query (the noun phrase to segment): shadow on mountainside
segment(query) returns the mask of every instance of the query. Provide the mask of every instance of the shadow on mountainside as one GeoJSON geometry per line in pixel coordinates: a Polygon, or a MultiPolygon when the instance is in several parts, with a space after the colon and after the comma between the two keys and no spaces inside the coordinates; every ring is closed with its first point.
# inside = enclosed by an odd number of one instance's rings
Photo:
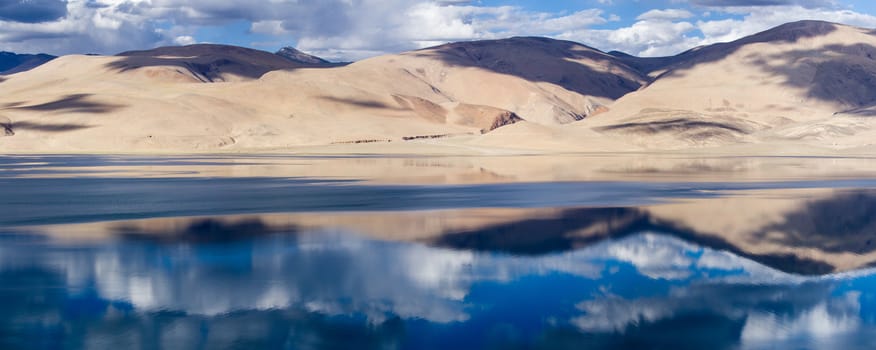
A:
{"type": "Polygon", "coordinates": [[[673,56],[645,57],[634,56],[624,52],[614,51],[607,52],[622,62],[646,75],[664,70],[658,77],[673,76],[680,75],[685,69],[689,69],[698,64],[718,61],[745,45],[760,42],[773,42],[792,43],[804,38],[821,36],[829,34],[837,29],[835,24],[827,22],[815,21],[800,21],[786,24],[760,33],[731,42],[715,44],[694,48],[673,56]]]}
{"type": "Polygon", "coordinates": [[[226,80],[225,75],[232,75],[245,79],[257,79],[268,72],[278,70],[290,70],[302,68],[328,68],[342,66],[343,64],[328,63],[324,64],[310,64],[293,61],[269,52],[228,45],[204,44],[170,47],[164,47],[148,50],[123,52],[116,56],[123,58],[107,64],[108,67],[119,72],[125,72],[147,67],[176,67],[179,71],[185,70],[202,82],[221,82],[226,80]]]}
{"type": "Polygon", "coordinates": [[[618,124],[595,128],[599,131],[615,131],[628,132],[640,134],[655,134],[667,132],[682,132],[694,130],[709,129],[717,129],[746,135],[749,131],[727,123],[723,123],[715,121],[708,121],[684,119],[672,119],[659,121],[643,122],[639,123],[635,122],[618,124]]]}
{"type": "Polygon", "coordinates": [[[761,57],[753,57],[749,62],[754,66],[770,74],[784,77],[783,85],[805,91],[806,97],[816,100],[838,104],[851,110],[871,105],[876,103],[876,47],[868,44],[856,44],[852,45],[828,45],[817,49],[797,50],[761,57]],[[800,73],[804,70],[814,70],[814,75],[800,73]]]}
{"type": "MultiPolygon", "coordinates": [[[[808,97],[826,101],[838,102],[851,108],[858,108],[876,103],[876,47],[864,44],[856,45],[829,45],[820,50],[802,50],[794,51],[789,55],[812,58],[822,57],[826,60],[815,64],[815,75],[811,81],[794,80],[793,73],[788,65],[772,65],[766,62],[761,63],[761,67],[785,74],[788,78],[788,85],[808,88],[808,97]],[[837,54],[852,56],[844,60],[831,60],[830,57],[837,54]]],[[[773,59],[780,59],[777,54],[773,59]]]]}
{"type": "MultiPolygon", "coordinates": [[[[671,57],[637,57],[618,52],[606,53],[572,42],[532,37],[517,37],[508,39],[455,43],[414,51],[412,55],[437,59],[450,66],[475,67],[522,78],[534,82],[545,82],[555,84],[584,95],[617,99],[657,79],[683,76],[694,67],[722,60],[747,45],[758,43],[771,43],[778,44],[795,43],[803,39],[829,35],[840,29],[837,24],[820,21],[801,21],[787,24],[731,42],[699,47],[671,57]],[[647,74],[664,71],[653,80],[647,74]],[[597,65],[588,65],[574,60],[593,61],[597,65]]],[[[797,51],[771,57],[751,57],[752,65],[769,74],[783,75],[786,80],[786,85],[807,90],[810,98],[849,105],[850,109],[876,103],[876,47],[868,45],[837,45],[802,51],[797,51]],[[799,77],[804,64],[815,64],[817,71],[814,79],[803,79],[799,77]]]]}
{"type": "Polygon", "coordinates": [[[89,97],[94,96],[93,94],[70,94],[62,97],[53,101],[32,105],[25,105],[25,102],[18,102],[6,104],[6,108],[12,110],[35,111],[43,112],[66,113],[76,113],[103,114],[113,112],[124,107],[123,105],[100,102],[88,101],[89,97]]]}
{"type": "Polygon", "coordinates": [[[60,132],[73,131],[93,127],[89,125],[68,123],[60,124],[26,122],[13,122],[8,118],[0,116],[0,136],[14,136],[17,131],[26,130],[46,132],[60,132]]]}
{"type": "Polygon", "coordinates": [[[70,123],[62,124],[36,123],[30,122],[16,122],[8,124],[2,124],[8,134],[20,130],[27,130],[45,132],[61,132],[72,131],[90,128],[93,126],[82,124],[74,124],[70,123]]]}
{"type": "MultiPolygon", "coordinates": [[[[651,108],[644,108],[631,119],[626,119],[615,124],[604,126],[594,127],[593,130],[604,133],[641,136],[670,135],[677,139],[700,144],[731,142],[737,141],[741,138],[763,128],[761,125],[747,121],[743,118],[739,118],[721,113],[716,110],[709,110],[719,113],[707,115],[691,111],[682,110],[651,108]]],[[[724,107],[725,111],[736,111],[729,107],[724,107]]]]}
{"type": "Polygon", "coordinates": [[[854,109],[854,108],[846,111],[842,111],[843,114],[856,117],[876,117],[876,106],[868,106],[869,108],[854,109]]]}
{"type": "Polygon", "coordinates": [[[519,77],[529,81],[551,83],[584,95],[616,99],[641,87],[648,80],[645,76],[622,62],[615,57],[577,43],[537,37],[516,37],[508,39],[454,43],[412,52],[411,55],[437,59],[448,65],[462,67],[476,67],[507,75],[519,77]],[[592,60],[599,65],[611,65],[602,72],[572,60],[592,60]]]}
{"type": "Polygon", "coordinates": [[[319,96],[318,99],[333,103],[339,103],[344,105],[348,105],[353,107],[364,108],[376,109],[397,110],[407,110],[397,106],[393,106],[379,101],[367,100],[356,99],[352,98],[345,98],[333,96],[319,96]]]}
{"type": "Polygon", "coordinates": [[[167,58],[145,57],[129,57],[106,64],[108,67],[120,72],[127,72],[146,67],[177,67],[178,71],[183,70],[188,72],[201,82],[208,83],[225,81],[224,74],[229,74],[248,79],[257,79],[266,73],[272,71],[294,69],[290,66],[259,66],[224,58],[207,57],[203,56],[195,58],[167,58]]]}
{"type": "MultiPolygon", "coordinates": [[[[817,48],[793,50],[776,54],[752,54],[744,58],[747,63],[769,75],[784,77],[783,85],[805,91],[808,98],[826,102],[838,103],[849,109],[859,108],[876,103],[876,46],[863,44],[830,44],[817,48]]],[[[677,56],[678,62],[658,78],[684,76],[687,71],[699,65],[718,61],[734,53],[745,45],[757,43],[794,43],[801,39],[828,35],[839,29],[836,24],[816,21],[803,21],[788,24],[729,43],[718,44],[689,51],[677,56]]]]}
{"type": "Polygon", "coordinates": [[[837,30],[837,25],[832,23],[819,21],[799,21],[785,24],[735,41],[724,43],[719,43],[692,49],[671,57],[665,66],[659,68],[668,70],[656,78],[682,76],[686,71],[698,65],[722,60],[746,45],[758,43],[794,43],[802,39],[823,36],[827,35],[837,30]]]}
{"type": "MultiPolygon", "coordinates": [[[[808,99],[839,105],[835,112],[852,111],[851,115],[866,116],[868,112],[853,113],[858,109],[876,104],[876,46],[866,43],[853,44],[827,43],[819,47],[807,46],[775,53],[755,52],[740,58],[740,62],[759,71],[753,79],[777,77],[783,79],[779,84],[803,92],[808,99]]],[[[655,80],[684,77],[697,66],[722,61],[747,45],[759,43],[782,44],[792,44],[804,39],[830,35],[840,29],[838,24],[819,21],[800,21],[784,25],[728,43],[721,43],[693,49],[673,57],[640,58],[620,53],[611,53],[635,68],[655,71],[664,70],[655,80]]],[[[876,31],[867,31],[861,35],[876,35],[876,31]]]]}

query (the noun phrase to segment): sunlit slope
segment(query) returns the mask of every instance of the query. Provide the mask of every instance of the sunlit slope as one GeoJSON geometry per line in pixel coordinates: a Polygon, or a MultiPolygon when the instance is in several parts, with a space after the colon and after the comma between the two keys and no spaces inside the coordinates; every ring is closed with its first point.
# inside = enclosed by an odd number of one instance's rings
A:
{"type": "Polygon", "coordinates": [[[515,38],[504,40],[454,44],[397,55],[384,56],[344,66],[300,64],[267,52],[216,45],[200,45],[124,53],[119,56],[65,56],[27,73],[11,76],[0,84],[0,117],[9,136],[0,139],[0,145],[11,151],[169,151],[282,149],[298,146],[404,142],[418,140],[435,140],[456,136],[476,138],[500,127],[525,120],[533,123],[554,126],[584,118],[646,82],[642,76],[611,56],[575,43],[537,38],[515,38]]]}
{"type": "Polygon", "coordinates": [[[638,58],[618,53],[609,54],[569,41],[527,37],[456,43],[345,64],[299,62],[263,51],[219,45],[194,45],[124,53],[119,56],[64,56],[27,72],[0,77],[0,146],[6,152],[93,152],[282,151],[300,147],[350,147],[349,152],[412,153],[443,148],[449,153],[509,151],[588,152],[695,149],[719,146],[724,153],[767,154],[821,154],[825,152],[873,152],[876,133],[876,37],[870,30],[816,21],[794,22],[733,42],[697,48],[673,57],[638,58]]]}
{"type": "Polygon", "coordinates": [[[610,106],[611,111],[579,124],[605,134],[628,139],[638,146],[654,149],[723,145],[737,143],[789,143],[836,148],[866,146],[874,136],[874,121],[848,113],[872,106],[876,101],[876,38],[871,30],[816,21],[803,21],[788,24],[733,42],[698,48],[663,61],[655,81],[642,90],[626,95],[610,106]]]}

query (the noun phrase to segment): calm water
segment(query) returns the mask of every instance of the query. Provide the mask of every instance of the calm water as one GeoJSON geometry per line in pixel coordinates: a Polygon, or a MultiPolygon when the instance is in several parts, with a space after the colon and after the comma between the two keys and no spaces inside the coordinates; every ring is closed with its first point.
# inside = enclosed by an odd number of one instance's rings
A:
{"type": "MultiPolygon", "coordinates": [[[[873,349],[876,343],[876,271],[868,267],[876,264],[876,175],[865,173],[872,160],[774,159],[744,160],[672,160],[666,171],[615,163],[593,167],[599,160],[570,158],[505,173],[490,160],[254,157],[233,159],[217,157],[184,158],[60,157],[0,157],[0,349],[315,348],[445,349],[454,348],[633,349],[873,349]],[[590,166],[585,172],[570,172],[563,167],[571,160],[590,166]],[[689,182],[691,171],[712,175],[689,182]],[[773,166],[780,177],[756,173],[773,166]],[[661,178],[659,182],[640,181],[648,173],[661,178]],[[832,161],[835,173],[817,166],[832,161]],[[864,171],[850,176],[847,167],[864,171]]],[[[543,164],[529,158],[520,164],[543,164]]]]}

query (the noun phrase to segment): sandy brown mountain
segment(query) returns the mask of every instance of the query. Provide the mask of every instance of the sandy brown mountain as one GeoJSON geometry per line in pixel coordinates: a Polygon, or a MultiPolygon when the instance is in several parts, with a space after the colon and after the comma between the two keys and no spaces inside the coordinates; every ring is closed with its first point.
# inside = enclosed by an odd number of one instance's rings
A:
{"type": "MultiPolygon", "coordinates": [[[[287,59],[301,64],[320,65],[329,65],[333,64],[333,63],[319,57],[305,53],[296,49],[292,47],[283,47],[282,49],[278,50],[275,54],[282,57],[287,59]]],[[[344,65],[342,64],[336,64],[339,65],[344,65]]]]}
{"type": "Polygon", "coordinates": [[[195,45],[124,53],[118,56],[65,56],[27,73],[8,76],[0,87],[0,111],[12,136],[0,139],[3,149],[15,152],[40,151],[191,151],[280,150],[295,146],[378,143],[414,141],[436,142],[453,135],[472,138],[521,119],[551,126],[582,119],[646,82],[642,76],[614,57],[571,42],[534,38],[514,38],[505,40],[453,44],[397,55],[383,56],[343,66],[300,64],[267,52],[219,45],[195,45]]]}
{"type": "Polygon", "coordinates": [[[193,81],[206,82],[221,82],[257,79],[269,71],[309,67],[318,67],[323,64],[319,62],[305,62],[293,61],[277,55],[262,51],[233,46],[209,44],[197,44],[188,46],[174,47],[163,47],[150,50],[124,52],[117,55],[125,58],[108,64],[120,72],[135,71],[140,71],[144,74],[154,76],[176,73],[193,81]]]}
{"type": "Polygon", "coordinates": [[[0,146],[6,152],[96,152],[289,151],[311,146],[310,151],[379,152],[415,153],[425,151],[447,153],[545,151],[588,151],[677,150],[718,146],[727,153],[776,153],[870,152],[876,135],[876,37],[872,30],[814,21],[790,23],[734,42],[696,48],[673,57],[639,58],[615,52],[608,54],[573,42],[527,37],[448,44],[421,50],[372,58],[346,65],[300,62],[262,51],[219,45],[197,45],[130,52],[115,56],[64,56],[28,72],[0,77],[0,119],[4,128],[0,146]]]}
{"type": "Polygon", "coordinates": [[[876,135],[873,121],[866,117],[868,108],[876,102],[876,38],[872,30],[816,21],[803,21],[788,24],[732,42],[697,48],[674,57],[647,61],[623,57],[630,65],[649,68],[656,79],[644,89],[627,95],[610,106],[611,111],[579,124],[606,135],[625,138],[646,149],[678,149],[691,147],[736,144],[795,144],[837,149],[869,145],[876,135]]]}

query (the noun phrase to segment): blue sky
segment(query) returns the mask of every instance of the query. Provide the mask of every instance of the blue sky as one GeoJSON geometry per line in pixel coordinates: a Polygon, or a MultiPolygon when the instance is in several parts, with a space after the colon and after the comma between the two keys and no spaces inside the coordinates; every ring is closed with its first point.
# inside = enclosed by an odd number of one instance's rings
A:
{"type": "Polygon", "coordinates": [[[732,40],[787,22],[805,19],[818,19],[866,27],[876,27],[876,0],[471,0],[251,0],[246,2],[223,0],[0,0],[0,50],[19,52],[44,52],[54,54],[87,53],[114,54],[125,50],[206,42],[230,44],[274,51],[283,46],[290,46],[334,60],[354,60],[454,41],[500,38],[521,35],[543,36],[576,41],[604,50],[619,50],[642,56],[671,55],[699,45],[732,40]]]}

